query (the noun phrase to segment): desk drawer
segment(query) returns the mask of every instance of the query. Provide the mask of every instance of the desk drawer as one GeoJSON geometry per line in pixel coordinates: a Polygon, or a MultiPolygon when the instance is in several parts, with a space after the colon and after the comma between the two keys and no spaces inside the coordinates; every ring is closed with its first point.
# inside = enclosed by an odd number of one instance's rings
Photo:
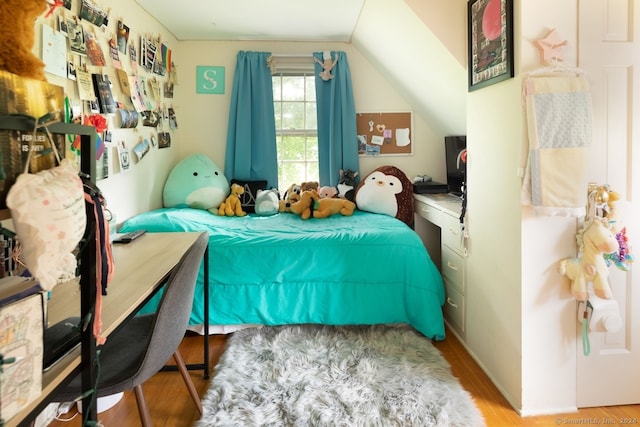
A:
{"type": "Polygon", "coordinates": [[[415,209],[414,207],[416,213],[428,221],[439,227],[442,227],[443,221],[443,212],[439,209],[422,202],[416,200],[414,201],[415,209]]]}
{"type": "Polygon", "coordinates": [[[449,286],[454,287],[460,294],[465,295],[465,259],[460,255],[456,253],[447,246],[442,246],[442,276],[449,286]]]}
{"type": "Polygon", "coordinates": [[[444,214],[442,230],[442,243],[448,246],[455,251],[463,255],[463,250],[462,235],[463,233],[460,222],[458,217],[448,214],[444,214]]]}
{"type": "Polygon", "coordinates": [[[446,293],[446,300],[443,307],[445,318],[455,330],[461,334],[464,334],[465,330],[465,297],[445,283],[446,293]]]}

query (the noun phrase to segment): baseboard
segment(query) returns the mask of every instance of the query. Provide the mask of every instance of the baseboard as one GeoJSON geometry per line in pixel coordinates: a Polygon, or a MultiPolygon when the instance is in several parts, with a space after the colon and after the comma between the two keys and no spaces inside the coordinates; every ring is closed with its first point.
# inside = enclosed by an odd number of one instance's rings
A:
{"type": "Polygon", "coordinates": [[[525,416],[522,413],[522,409],[510,395],[498,384],[497,384],[496,380],[486,367],[475,354],[467,345],[465,340],[461,338],[461,337],[456,331],[449,323],[446,319],[445,323],[447,326],[447,331],[453,334],[465,350],[478,365],[487,376],[493,384],[507,401],[512,408],[521,416],[525,416]]]}

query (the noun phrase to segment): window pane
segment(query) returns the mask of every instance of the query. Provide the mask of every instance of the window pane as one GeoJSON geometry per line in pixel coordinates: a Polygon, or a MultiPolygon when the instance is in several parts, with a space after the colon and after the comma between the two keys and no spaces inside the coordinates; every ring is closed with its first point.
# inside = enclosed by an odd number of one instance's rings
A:
{"type": "Polygon", "coordinates": [[[289,186],[295,183],[299,184],[302,182],[300,179],[305,176],[305,163],[301,162],[287,162],[282,164],[280,169],[279,176],[279,182],[281,194],[283,194],[287,190],[289,186]]]}
{"type": "Polygon", "coordinates": [[[282,100],[281,95],[282,80],[281,76],[273,76],[272,79],[273,93],[273,97],[274,101],[278,101],[282,100]]]}
{"type": "Polygon", "coordinates": [[[283,160],[283,158],[282,137],[280,136],[276,136],[277,157],[278,164],[279,163],[283,160]]]}
{"type": "Polygon", "coordinates": [[[282,99],[285,101],[300,101],[304,100],[305,93],[304,92],[304,78],[300,76],[283,76],[282,79],[283,92],[282,99]]]}
{"type": "Polygon", "coordinates": [[[279,190],[282,196],[291,184],[295,183],[299,184],[305,181],[319,181],[319,174],[317,140],[317,123],[315,99],[315,76],[313,72],[308,72],[296,76],[290,75],[273,76],[274,106],[277,140],[278,175],[280,186],[279,190]]]}
{"type": "Polygon", "coordinates": [[[308,137],[307,138],[306,144],[307,154],[307,160],[317,162],[318,160],[318,145],[317,136],[310,136],[308,137]]]}
{"type": "Polygon", "coordinates": [[[283,160],[304,160],[305,152],[305,141],[304,137],[296,136],[284,136],[283,139],[282,149],[283,155],[283,160]]]}
{"type": "Polygon", "coordinates": [[[276,129],[281,129],[282,127],[282,104],[279,102],[274,102],[275,121],[275,125],[276,129]]]}
{"type": "Polygon", "coordinates": [[[307,162],[306,165],[307,166],[306,181],[314,181],[318,182],[319,180],[319,167],[317,162],[307,162]]]}
{"type": "Polygon", "coordinates": [[[304,129],[304,107],[305,103],[299,102],[282,102],[282,109],[283,113],[281,129],[304,129]]]}
{"type": "Polygon", "coordinates": [[[317,119],[316,106],[315,102],[312,103],[310,102],[305,103],[306,113],[306,122],[305,129],[317,129],[317,119]]]}
{"type": "Polygon", "coordinates": [[[305,77],[306,93],[306,100],[309,101],[313,102],[315,104],[316,99],[315,86],[315,75],[312,73],[305,77]]]}

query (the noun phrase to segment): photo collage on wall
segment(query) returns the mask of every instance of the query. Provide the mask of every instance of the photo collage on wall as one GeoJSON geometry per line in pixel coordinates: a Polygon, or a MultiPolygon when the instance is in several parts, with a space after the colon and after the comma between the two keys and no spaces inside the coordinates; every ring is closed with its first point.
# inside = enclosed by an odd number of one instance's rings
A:
{"type": "Polygon", "coordinates": [[[153,149],[171,147],[171,131],[177,129],[176,111],[171,104],[177,79],[171,49],[156,35],[152,36],[143,29],[132,28],[124,19],[110,16],[110,11],[92,0],[65,0],[62,7],[55,8],[52,16],[42,24],[48,29],[42,31],[43,61],[50,65],[46,71],[74,82],[75,90],[67,94],[69,119],[78,123],[93,124],[95,116],[103,116],[106,128],[98,132],[101,157],[97,160],[101,178],[109,177],[109,168],[113,167],[112,173],[129,170],[149,155],[153,149]],[[114,156],[109,156],[110,151],[114,151],[114,156]]]}

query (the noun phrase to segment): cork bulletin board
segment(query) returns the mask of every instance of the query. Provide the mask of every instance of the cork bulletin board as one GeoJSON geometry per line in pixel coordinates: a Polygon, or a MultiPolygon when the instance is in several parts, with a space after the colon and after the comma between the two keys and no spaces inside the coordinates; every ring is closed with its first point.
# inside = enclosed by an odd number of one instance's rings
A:
{"type": "Polygon", "coordinates": [[[394,155],[413,155],[412,112],[363,112],[356,114],[358,141],[358,150],[360,155],[365,156],[394,155]]]}

